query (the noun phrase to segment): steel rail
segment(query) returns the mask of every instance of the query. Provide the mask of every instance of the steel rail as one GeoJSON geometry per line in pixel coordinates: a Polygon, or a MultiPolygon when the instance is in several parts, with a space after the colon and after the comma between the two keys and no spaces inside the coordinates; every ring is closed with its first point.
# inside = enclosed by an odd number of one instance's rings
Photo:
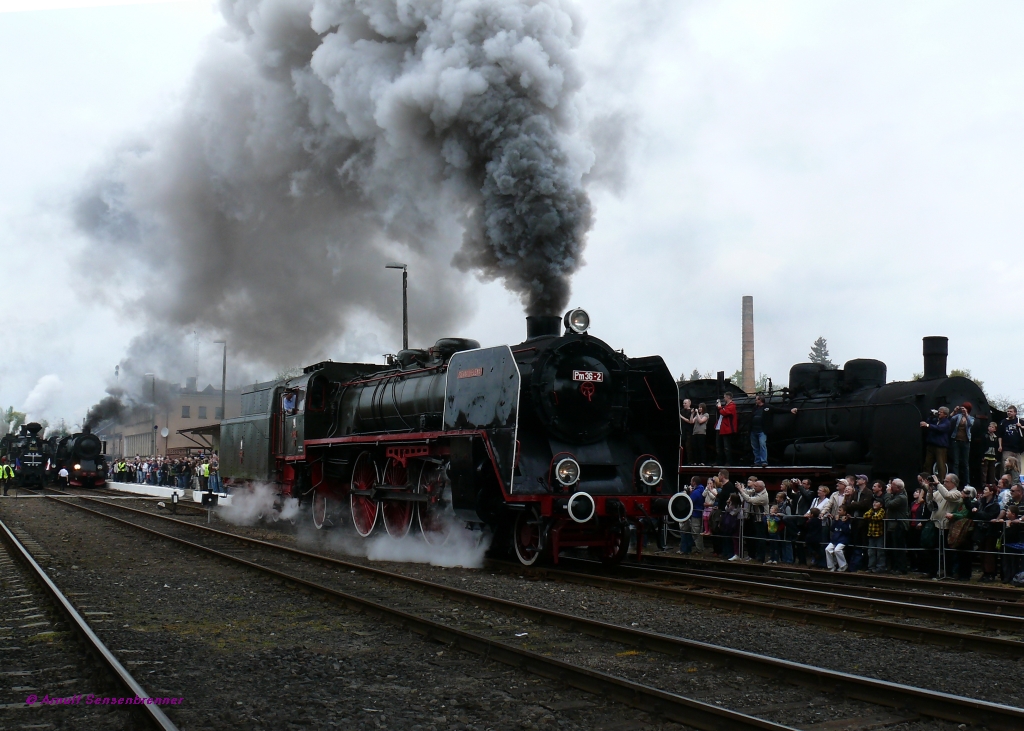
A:
{"type": "MultiPolygon", "coordinates": [[[[957,609],[1024,618],[1024,603],[964,596],[846,584],[834,588],[845,593],[855,592],[858,596],[913,602],[941,608],[957,609]]],[[[643,576],[647,570],[653,568],[658,571],[682,577],[685,581],[691,576],[718,578],[742,582],[749,580],[739,575],[724,571],[684,568],[662,568],[633,565],[619,567],[619,575],[643,576]]],[[[750,575],[751,580],[782,586],[820,591],[826,589],[826,584],[805,579],[771,575],[756,576],[750,575]]],[[[568,562],[574,560],[563,556],[559,562],[568,562]]]]}
{"type": "MultiPolygon", "coordinates": [[[[578,666],[447,625],[250,561],[215,549],[58,498],[52,498],[70,506],[152,535],[271,576],[289,585],[320,594],[346,607],[392,623],[430,639],[554,680],[693,727],[710,731],[729,730],[798,731],[793,728],[699,701],[610,674],[578,666]]],[[[208,529],[223,536],[236,537],[224,532],[208,529]]],[[[480,600],[503,601],[479,595],[480,600]]],[[[145,512],[148,517],[171,519],[145,512]]],[[[268,543],[264,544],[274,548],[287,548],[268,543]]],[[[313,554],[306,554],[311,558],[324,558],[313,554]]],[[[450,589],[451,594],[461,593],[456,589],[450,589]]],[[[1024,709],[1020,720],[1024,724],[1024,709]]],[[[174,520],[183,525],[194,525],[174,520]]]]}
{"type": "Polygon", "coordinates": [[[533,566],[527,567],[512,563],[492,561],[489,566],[529,576],[542,576],[572,584],[604,588],[719,609],[744,612],[772,619],[779,619],[907,641],[949,647],[960,650],[975,650],[1015,657],[1024,656],[1024,642],[1007,638],[951,631],[947,629],[905,624],[873,618],[852,616],[800,606],[790,606],[747,598],[715,594],[683,588],[629,580],[590,573],[575,573],[567,570],[533,566]]]}
{"type": "MultiPolygon", "coordinates": [[[[70,626],[83,638],[90,651],[96,655],[124,688],[131,694],[144,700],[152,698],[125,668],[99,638],[88,624],[21,543],[7,525],[0,519],[0,535],[12,548],[15,554],[29,569],[39,584],[50,597],[54,605],[69,621],[70,626]]],[[[170,721],[156,703],[144,703],[130,705],[131,710],[140,710],[154,726],[165,731],[178,731],[176,726],[170,721]]]]}
{"type": "Polygon", "coordinates": [[[749,562],[720,563],[715,561],[674,556],[661,556],[644,553],[642,563],[636,563],[633,554],[621,565],[632,567],[645,565],[666,566],[675,568],[690,567],[705,569],[711,567],[726,570],[731,573],[762,576],[766,575],[779,576],[790,574],[798,578],[823,584],[830,587],[849,584],[860,586],[889,586],[898,588],[915,589],[925,593],[934,593],[938,590],[954,591],[966,595],[1012,602],[1024,602],[1024,589],[1002,586],[969,584],[965,582],[951,583],[889,575],[858,572],[828,572],[824,570],[784,565],[766,566],[749,562]]]}
{"type": "MultiPolygon", "coordinates": [[[[873,704],[911,710],[919,715],[962,723],[983,723],[994,729],[1016,730],[1024,727],[1024,709],[850,674],[635,628],[622,626],[502,599],[300,550],[122,506],[112,507],[185,526],[245,544],[266,547],[306,560],[314,560],[422,587],[444,596],[455,597],[603,639],[720,666],[739,667],[772,680],[781,680],[829,693],[837,692],[851,698],[873,704]]],[[[358,606],[371,605],[378,611],[415,617],[416,621],[470,636],[482,642],[498,644],[510,653],[520,650],[484,637],[434,623],[282,572],[77,504],[68,502],[70,506],[116,522],[274,575],[292,583],[350,599],[358,606]]],[[[694,721],[682,719],[684,723],[695,725],[694,721]]]]}
{"type": "MultiPolygon", "coordinates": [[[[793,587],[755,580],[703,575],[655,568],[630,567],[630,571],[647,579],[678,582],[708,588],[742,592],[775,599],[796,600],[829,607],[851,609],[872,613],[948,622],[952,624],[1021,633],[1024,629],[1024,617],[1013,615],[983,612],[922,604],[906,601],[861,596],[844,592],[845,587],[826,590],[819,585],[815,588],[793,587]]],[[[570,559],[564,563],[584,563],[583,559],[570,559]]]]}

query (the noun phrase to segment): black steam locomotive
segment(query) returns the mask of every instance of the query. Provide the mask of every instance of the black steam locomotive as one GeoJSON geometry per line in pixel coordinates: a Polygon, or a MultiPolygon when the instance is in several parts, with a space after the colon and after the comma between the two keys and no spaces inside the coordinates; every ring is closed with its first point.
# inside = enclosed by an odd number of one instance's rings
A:
{"type": "Polygon", "coordinates": [[[676,384],[661,357],[628,358],[589,333],[589,315],[577,308],[563,317],[527,317],[528,339],[519,345],[482,348],[474,340],[441,339],[430,350],[402,350],[390,366],[326,362],[308,366],[299,377],[256,385],[243,392],[242,416],[221,423],[221,472],[229,482],[273,482],[282,496],[298,498],[308,506],[317,529],[348,520],[364,538],[380,527],[396,538],[407,534],[415,521],[427,542],[444,542],[452,525],[463,523],[491,526],[497,547],[507,546],[525,565],[569,547],[586,547],[606,561],[621,560],[628,548],[633,527],[640,521],[655,521],[669,512],[688,514],[688,497],[675,498],[680,434],[676,384]]]}
{"type": "MultiPolygon", "coordinates": [[[[953,407],[970,402],[975,420],[972,436],[970,467],[972,476],[980,476],[985,434],[989,420],[1003,415],[990,406],[979,386],[970,379],[946,375],[947,337],[926,337],[923,342],[924,372],[920,380],[886,383],[887,365],[875,359],[849,360],[842,369],[831,370],[820,364],[802,363],[791,367],[788,387],[764,395],[771,410],[766,426],[770,466],[819,467],[833,474],[866,474],[874,478],[900,477],[912,485],[915,475],[921,471],[925,444],[920,421],[929,419],[940,406],[953,407]],[[795,416],[788,410],[797,407],[795,416]]],[[[708,425],[715,426],[715,403],[725,389],[736,393],[740,432],[736,437],[737,453],[747,455],[740,461],[752,463],[748,434],[755,401],[736,387],[709,379],[680,385],[680,397],[707,403],[713,415],[708,425]]],[[[708,453],[714,452],[714,428],[708,428],[708,453]]],[[[684,465],[680,473],[701,472],[684,465]]]]}
{"type": "Polygon", "coordinates": [[[0,457],[6,457],[9,464],[13,467],[19,484],[24,487],[41,486],[45,485],[47,468],[51,452],[49,444],[39,435],[43,427],[38,423],[32,422],[20,426],[17,434],[7,434],[0,441],[0,457]]]}
{"type": "Polygon", "coordinates": [[[50,462],[51,479],[57,476],[62,467],[68,469],[68,482],[70,486],[85,487],[100,487],[106,484],[108,472],[103,442],[86,427],[83,432],[59,438],[55,436],[50,438],[49,445],[52,456],[50,462]]]}

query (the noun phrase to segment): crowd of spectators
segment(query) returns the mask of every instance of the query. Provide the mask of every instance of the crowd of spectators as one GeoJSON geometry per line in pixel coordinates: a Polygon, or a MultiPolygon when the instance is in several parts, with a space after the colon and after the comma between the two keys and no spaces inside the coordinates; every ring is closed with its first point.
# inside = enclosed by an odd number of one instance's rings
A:
{"type": "Polygon", "coordinates": [[[214,453],[200,456],[173,458],[158,455],[146,457],[137,455],[131,459],[122,458],[113,461],[111,468],[112,479],[117,482],[195,489],[205,491],[209,489],[218,492],[223,492],[223,484],[220,477],[218,455],[214,453]]]}
{"type": "Polygon", "coordinates": [[[813,486],[808,479],[783,479],[779,490],[771,496],[763,481],[751,476],[745,484],[731,480],[727,469],[722,469],[705,484],[696,476],[686,488],[695,506],[690,520],[681,525],[680,553],[707,553],[730,561],[753,560],[767,564],[798,564],[835,571],[888,572],[905,575],[912,571],[937,579],[970,580],[976,568],[982,581],[1010,581],[1024,570],[1024,492],[1014,458],[1007,459],[999,478],[979,495],[974,487],[962,485],[955,471],[941,476],[923,471],[909,489],[901,479],[869,481],[866,475],[849,475],[830,485],[813,486]]]}

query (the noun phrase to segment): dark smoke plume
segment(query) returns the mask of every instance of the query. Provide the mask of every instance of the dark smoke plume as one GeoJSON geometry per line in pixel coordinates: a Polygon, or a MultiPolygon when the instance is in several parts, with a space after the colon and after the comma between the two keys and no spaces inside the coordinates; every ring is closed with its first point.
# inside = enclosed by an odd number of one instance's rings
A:
{"type": "Polygon", "coordinates": [[[501,281],[520,296],[529,314],[559,314],[568,303],[571,274],[578,269],[593,214],[582,181],[594,162],[592,149],[578,137],[577,93],[583,83],[574,58],[580,24],[573,6],[557,0],[221,0],[228,28],[211,41],[182,107],[159,128],[123,149],[84,193],[76,208],[76,222],[95,243],[92,251],[124,265],[124,279],[145,290],[137,301],[153,327],[194,327],[228,336],[233,349],[271,366],[288,365],[331,351],[354,318],[370,316],[395,324],[396,277],[382,265],[393,258],[409,262],[413,336],[422,342],[448,332],[467,312],[458,269],[501,281]]]}
{"type": "Polygon", "coordinates": [[[88,410],[85,421],[85,426],[89,428],[103,421],[110,419],[120,419],[126,410],[126,406],[122,399],[121,395],[110,394],[102,399],[88,410]]]}

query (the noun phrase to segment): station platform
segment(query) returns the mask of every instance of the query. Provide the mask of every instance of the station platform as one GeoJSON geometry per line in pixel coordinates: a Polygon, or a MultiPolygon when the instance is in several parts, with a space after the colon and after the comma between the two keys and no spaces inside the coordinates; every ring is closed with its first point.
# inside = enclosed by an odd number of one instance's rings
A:
{"type": "MultiPolygon", "coordinates": [[[[117,483],[111,482],[106,485],[109,489],[121,492],[150,497],[155,497],[170,500],[175,493],[181,501],[189,501],[201,504],[203,492],[195,490],[172,487],[165,487],[134,483],[117,483]]],[[[218,505],[225,506],[231,504],[231,496],[225,493],[218,493],[218,505]]]]}

